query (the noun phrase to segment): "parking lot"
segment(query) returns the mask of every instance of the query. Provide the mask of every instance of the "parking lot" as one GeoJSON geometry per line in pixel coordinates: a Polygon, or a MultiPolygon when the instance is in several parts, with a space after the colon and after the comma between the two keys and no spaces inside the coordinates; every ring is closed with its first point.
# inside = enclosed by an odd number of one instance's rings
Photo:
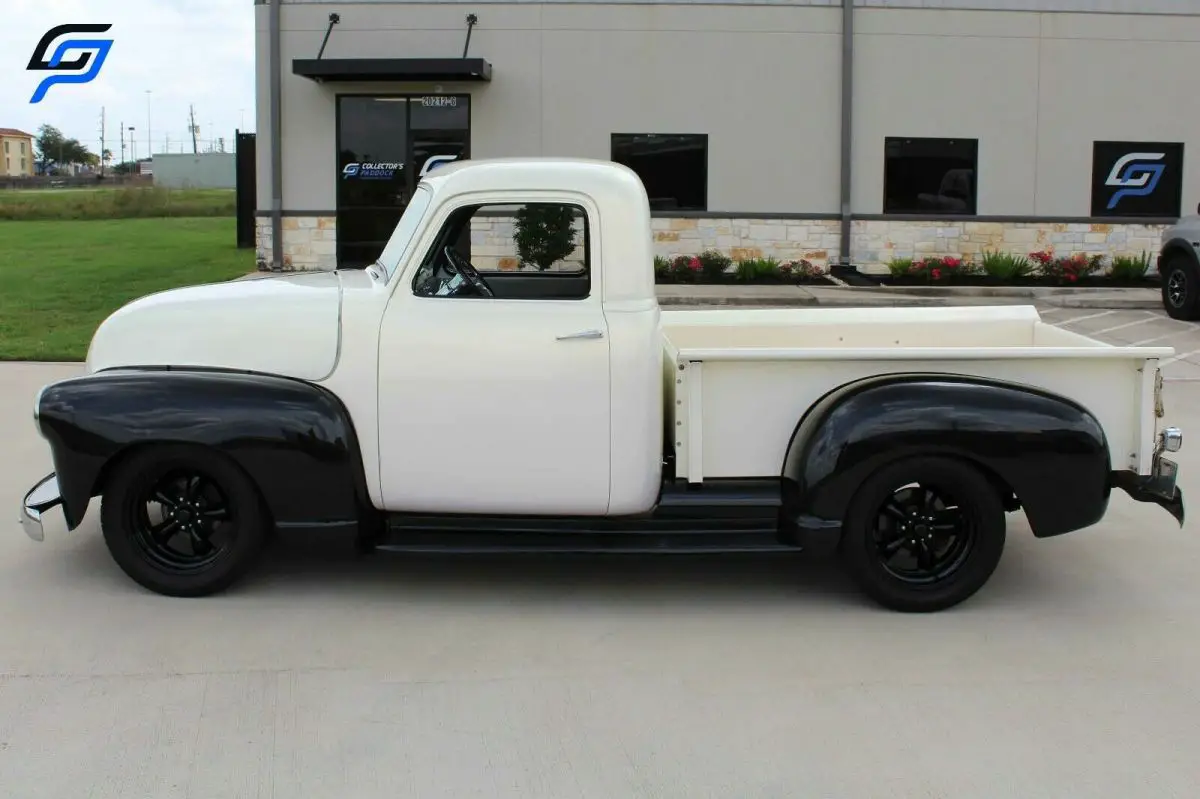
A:
{"type": "MultiPolygon", "coordinates": [[[[1102,525],[1055,539],[1034,541],[1021,515],[1010,517],[1008,548],[994,579],[972,601],[939,615],[909,616],[882,611],[862,600],[821,552],[782,558],[422,558],[354,555],[345,544],[313,536],[274,550],[258,574],[225,596],[180,601],[146,593],[117,570],[98,535],[96,502],[82,528],[67,534],[57,516],[40,545],[23,536],[16,519],[22,493],[50,469],[49,453],[30,423],[34,393],[43,383],[80,372],[75,365],[6,364],[0,372],[0,586],[0,786],[5,797],[154,797],[322,799],[361,797],[732,798],[1065,797],[1195,797],[1200,779],[1200,535],[1194,518],[1181,531],[1164,511],[1117,494],[1102,525]]],[[[1173,346],[1178,357],[1165,366],[1167,420],[1185,430],[1180,479],[1186,497],[1200,492],[1200,327],[1155,312],[1044,308],[1047,321],[1111,342],[1173,346]]]]}

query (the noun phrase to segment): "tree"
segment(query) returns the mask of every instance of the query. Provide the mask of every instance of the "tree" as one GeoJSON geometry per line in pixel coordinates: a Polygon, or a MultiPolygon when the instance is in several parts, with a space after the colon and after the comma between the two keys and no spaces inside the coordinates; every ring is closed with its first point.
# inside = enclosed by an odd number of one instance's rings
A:
{"type": "Polygon", "coordinates": [[[94,165],[99,162],[98,157],[87,149],[84,145],[74,138],[66,138],[55,126],[44,124],[39,127],[35,143],[40,165],[45,168],[52,164],[59,166],[72,163],[94,165]]]}
{"type": "Polygon", "coordinates": [[[570,206],[554,203],[532,203],[524,205],[515,215],[513,239],[522,263],[531,264],[541,271],[545,271],[555,263],[571,254],[576,247],[574,223],[575,210],[570,206]]]}

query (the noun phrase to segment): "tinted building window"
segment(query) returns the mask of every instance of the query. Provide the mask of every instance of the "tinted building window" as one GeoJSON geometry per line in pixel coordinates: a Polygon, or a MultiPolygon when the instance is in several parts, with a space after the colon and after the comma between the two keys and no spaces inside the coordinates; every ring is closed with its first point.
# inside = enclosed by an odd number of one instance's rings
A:
{"type": "Polygon", "coordinates": [[[888,137],[885,141],[884,213],[909,214],[976,214],[978,139],[888,137]]]}
{"type": "Polygon", "coordinates": [[[645,186],[652,210],[675,211],[698,211],[707,209],[707,134],[611,134],[611,160],[624,165],[636,172],[645,186]]]}
{"type": "Polygon", "coordinates": [[[383,249],[422,175],[441,164],[469,157],[469,95],[396,96],[377,97],[345,95],[338,98],[337,193],[337,259],[339,268],[362,267],[371,264],[383,249]]]}
{"type": "Polygon", "coordinates": [[[1176,218],[1181,214],[1183,143],[1160,143],[1096,141],[1093,146],[1091,214],[1098,217],[1153,217],[1176,218]]]}

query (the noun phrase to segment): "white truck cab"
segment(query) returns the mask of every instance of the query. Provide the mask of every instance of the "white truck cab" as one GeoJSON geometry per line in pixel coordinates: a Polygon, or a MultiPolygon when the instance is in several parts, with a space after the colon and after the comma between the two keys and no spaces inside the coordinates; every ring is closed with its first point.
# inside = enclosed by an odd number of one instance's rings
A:
{"type": "Polygon", "coordinates": [[[1182,444],[1177,428],[1162,428],[1160,362],[1171,348],[1115,347],[1042,323],[1033,307],[663,311],[656,300],[649,204],[635,173],[605,160],[534,158],[458,162],[425,175],[377,262],[365,270],[278,276],[173,290],[134,301],[110,316],[94,334],[86,376],[45,387],[36,399],[36,422],[51,448],[56,471],[33,488],[21,508],[25,528],[35,540],[43,536],[42,514],[60,505],[69,530],[78,526],[91,497],[102,496],[102,531],[117,563],[138,583],[161,593],[192,596],[217,592],[247,573],[271,528],[343,527],[367,547],[393,550],[699,552],[796,550],[817,533],[839,536],[847,566],[868,595],[896,610],[934,611],[963,601],[986,583],[1004,547],[1006,513],[1023,509],[1035,536],[1048,537],[1087,527],[1102,519],[1113,487],[1164,507],[1182,524],[1183,506],[1170,453],[1182,444]],[[496,256],[497,238],[515,242],[521,258],[496,256]]]}

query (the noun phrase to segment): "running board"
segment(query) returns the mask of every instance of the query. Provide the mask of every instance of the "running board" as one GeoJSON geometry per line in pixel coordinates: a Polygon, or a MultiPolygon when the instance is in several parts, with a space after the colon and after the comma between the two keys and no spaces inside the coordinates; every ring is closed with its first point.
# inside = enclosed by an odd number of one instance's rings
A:
{"type": "Polygon", "coordinates": [[[666,486],[653,513],[637,517],[567,517],[395,514],[388,518],[386,529],[374,544],[375,549],[400,552],[481,553],[693,553],[768,552],[795,551],[800,547],[779,533],[780,494],[777,482],[731,481],[696,488],[677,482],[666,486]]]}

